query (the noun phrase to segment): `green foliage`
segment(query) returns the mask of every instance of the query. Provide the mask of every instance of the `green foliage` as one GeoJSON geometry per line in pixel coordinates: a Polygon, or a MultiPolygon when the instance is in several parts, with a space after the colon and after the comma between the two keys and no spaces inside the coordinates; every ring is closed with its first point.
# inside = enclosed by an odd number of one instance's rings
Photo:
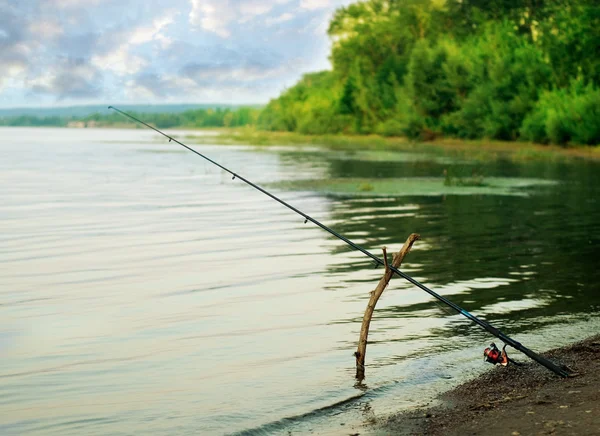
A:
{"type": "Polygon", "coordinates": [[[439,131],[441,115],[455,110],[456,106],[457,95],[450,82],[444,66],[447,59],[447,50],[443,45],[431,46],[425,39],[417,42],[412,52],[408,67],[408,73],[405,79],[405,85],[408,97],[412,103],[405,126],[405,133],[410,137],[423,137],[427,131],[435,132],[439,131]]]}
{"type": "Polygon", "coordinates": [[[443,67],[446,60],[446,52],[444,46],[436,46],[432,48],[426,40],[421,40],[416,45],[412,52],[408,67],[408,73],[405,82],[409,97],[413,103],[413,107],[417,114],[426,120],[426,124],[435,124],[442,114],[454,110],[454,95],[443,67]]]}
{"type": "Polygon", "coordinates": [[[359,90],[354,77],[350,75],[346,80],[343,88],[342,95],[339,102],[339,113],[345,115],[352,115],[356,114],[358,110],[357,101],[357,95],[359,90]]]}
{"type": "Polygon", "coordinates": [[[376,128],[376,133],[387,137],[402,136],[406,134],[405,129],[406,131],[406,125],[399,120],[394,118],[385,121],[378,125],[377,130],[376,128]]]}
{"type": "Polygon", "coordinates": [[[257,123],[260,128],[273,131],[295,131],[308,134],[317,134],[346,132],[350,131],[356,109],[355,102],[356,97],[354,93],[359,86],[351,83],[344,86],[338,83],[332,72],[326,71],[305,75],[299,83],[285,92],[277,99],[273,100],[264,108],[259,117],[257,123]]]}
{"type": "MultiPolygon", "coordinates": [[[[256,124],[260,110],[252,107],[241,107],[237,109],[202,109],[192,110],[176,113],[140,113],[132,112],[133,115],[159,128],[183,127],[188,128],[211,127],[238,127],[256,124]]],[[[112,112],[107,115],[96,113],[83,117],[64,117],[59,116],[41,117],[28,115],[22,116],[15,116],[0,118],[0,125],[7,126],[44,126],[65,127],[72,124],[77,125],[83,124],[88,127],[98,127],[118,125],[132,125],[136,124],[117,113],[112,112]]]]}
{"type": "Polygon", "coordinates": [[[445,132],[457,136],[467,138],[485,137],[508,140],[517,139],[522,122],[537,100],[539,92],[548,86],[550,71],[543,59],[543,54],[525,38],[521,37],[509,22],[488,24],[482,35],[465,41],[454,61],[455,65],[444,65],[446,70],[459,70],[458,61],[465,71],[461,75],[455,74],[453,78],[459,82],[450,84],[458,91],[459,109],[454,113],[448,111],[443,123],[445,132]]]}
{"type": "Polygon", "coordinates": [[[429,139],[441,134],[463,138],[526,139],[543,142],[597,143],[597,87],[600,83],[600,57],[596,55],[600,42],[600,7],[595,0],[579,0],[568,2],[561,0],[461,0],[365,0],[337,9],[328,31],[333,43],[331,55],[333,71],[308,75],[278,98],[270,102],[259,121],[259,126],[271,130],[284,130],[308,133],[378,133],[385,136],[404,135],[413,138],[429,139]],[[564,91],[574,79],[592,84],[575,96],[574,91],[564,91]]]}
{"type": "Polygon", "coordinates": [[[568,87],[572,79],[581,79],[595,83],[596,85],[600,84],[600,56],[598,56],[598,47],[600,47],[600,5],[597,0],[585,0],[566,2],[554,1],[549,2],[545,19],[541,21],[537,27],[538,32],[537,43],[543,50],[552,69],[553,79],[553,84],[558,87],[568,87]]]}
{"type": "Polygon", "coordinates": [[[65,127],[71,119],[70,117],[48,116],[24,115],[20,115],[18,116],[9,116],[0,118],[0,126],[23,126],[28,127],[32,126],[45,127],[65,127]]]}
{"type": "Polygon", "coordinates": [[[524,138],[535,142],[563,144],[571,143],[580,144],[600,144],[600,89],[592,84],[585,85],[580,81],[573,81],[568,89],[557,89],[543,93],[535,109],[524,121],[520,132],[524,138]]]}

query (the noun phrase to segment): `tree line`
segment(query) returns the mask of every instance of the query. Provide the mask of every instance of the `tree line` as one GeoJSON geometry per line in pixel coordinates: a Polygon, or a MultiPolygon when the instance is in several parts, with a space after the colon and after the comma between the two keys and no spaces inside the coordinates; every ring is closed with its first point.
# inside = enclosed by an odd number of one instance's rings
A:
{"type": "MultiPolygon", "coordinates": [[[[255,107],[241,107],[237,108],[194,109],[181,112],[165,113],[144,113],[132,112],[133,115],[159,128],[169,128],[236,127],[252,125],[256,125],[260,110],[255,107]]],[[[67,117],[61,116],[49,116],[27,115],[0,117],[0,126],[33,126],[66,127],[73,125],[82,124],[89,127],[101,127],[125,125],[135,125],[135,123],[112,111],[108,114],[95,113],[84,117],[71,116],[67,117]]]]}
{"type": "Polygon", "coordinates": [[[328,32],[333,44],[331,55],[332,70],[305,75],[297,84],[269,103],[259,116],[258,125],[269,130],[285,130],[311,134],[336,133],[403,135],[414,138],[429,139],[439,135],[463,138],[489,138],[503,140],[527,140],[543,143],[599,144],[600,139],[600,5],[596,0],[366,0],[338,9],[330,24],[328,32]]]}

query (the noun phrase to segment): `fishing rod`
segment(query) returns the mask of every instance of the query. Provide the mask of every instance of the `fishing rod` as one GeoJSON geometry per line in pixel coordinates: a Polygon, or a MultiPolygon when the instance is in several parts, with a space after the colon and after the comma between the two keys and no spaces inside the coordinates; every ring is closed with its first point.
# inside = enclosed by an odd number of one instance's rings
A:
{"type": "MultiPolygon", "coordinates": [[[[137,118],[113,106],[107,107],[134,121],[147,127],[167,138],[170,142],[174,142],[218,167],[231,175],[233,180],[238,179],[301,216],[305,219],[305,224],[309,221],[344,242],[351,247],[372,259],[376,265],[386,265],[383,260],[362,247],[283,200],[251,181],[190,147],[173,137],[137,118]]],[[[480,319],[451,301],[435,292],[392,265],[386,266],[396,274],[427,293],[478,325],[491,334],[553,372],[562,377],[568,377],[569,373],[549,360],[541,356],[505,334],[485,321],[480,319]]]]}

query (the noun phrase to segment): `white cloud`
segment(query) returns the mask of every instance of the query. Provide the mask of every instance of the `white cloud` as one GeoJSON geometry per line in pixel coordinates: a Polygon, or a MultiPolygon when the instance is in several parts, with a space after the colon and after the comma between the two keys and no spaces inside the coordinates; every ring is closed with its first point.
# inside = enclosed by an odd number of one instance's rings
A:
{"type": "Polygon", "coordinates": [[[330,6],[330,1],[328,0],[300,0],[300,8],[310,10],[314,10],[319,9],[326,8],[330,6]]]}
{"type": "Polygon", "coordinates": [[[58,36],[63,34],[64,30],[58,23],[50,21],[45,20],[43,21],[39,21],[29,24],[29,32],[35,35],[37,35],[45,39],[52,39],[58,36]]]}
{"type": "Polygon", "coordinates": [[[27,80],[27,86],[31,88],[46,89],[51,89],[52,83],[56,77],[56,73],[47,71],[41,75],[31,78],[27,80]]]}
{"type": "Polygon", "coordinates": [[[160,33],[164,28],[173,23],[176,13],[172,12],[154,20],[151,26],[141,26],[134,29],[129,38],[129,43],[135,45],[144,43],[163,38],[166,38],[160,33]]]}
{"type": "Polygon", "coordinates": [[[291,0],[190,0],[191,4],[191,11],[189,15],[189,20],[192,25],[225,38],[231,37],[231,24],[235,22],[240,23],[245,23],[269,12],[276,6],[287,3],[291,0]]]}
{"type": "Polygon", "coordinates": [[[126,41],[106,52],[101,54],[96,54],[91,57],[91,63],[98,68],[104,70],[109,70],[120,76],[137,73],[149,64],[148,60],[132,52],[132,49],[136,46],[150,42],[156,41],[162,49],[167,48],[173,41],[161,32],[167,27],[174,22],[176,12],[168,12],[163,16],[154,20],[150,26],[139,26],[127,31],[121,33],[117,38],[126,41]]]}
{"type": "Polygon", "coordinates": [[[215,33],[220,36],[226,38],[230,36],[230,32],[227,28],[230,22],[236,18],[236,13],[231,7],[229,0],[220,1],[216,0],[191,0],[192,8],[189,17],[191,24],[207,31],[215,33]]]}
{"type": "Polygon", "coordinates": [[[110,70],[119,75],[135,74],[148,64],[149,62],[139,56],[131,54],[129,51],[129,46],[125,44],[118,47],[114,50],[102,55],[93,55],[91,58],[91,64],[102,70],[110,70]]]}
{"type": "Polygon", "coordinates": [[[67,8],[73,8],[94,6],[101,3],[104,0],[42,0],[46,3],[52,6],[57,7],[62,9],[67,8]]]}
{"type": "Polygon", "coordinates": [[[9,86],[12,81],[22,75],[26,71],[27,67],[27,63],[23,60],[15,60],[11,62],[4,60],[0,67],[0,91],[9,86]]]}
{"type": "Polygon", "coordinates": [[[290,20],[294,18],[294,14],[287,12],[275,17],[270,17],[265,20],[265,23],[268,25],[279,24],[290,20]]]}
{"type": "Polygon", "coordinates": [[[250,18],[267,13],[273,8],[272,2],[261,0],[244,0],[239,6],[239,11],[243,18],[250,18]]]}
{"type": "Polygon", "coordinates": [[[158,43],[160,48],[163,50],[167,50],[173,43],[174,42],[172,38],[166,36],[161,34],[158,34],[155,39],[158,43]]]}

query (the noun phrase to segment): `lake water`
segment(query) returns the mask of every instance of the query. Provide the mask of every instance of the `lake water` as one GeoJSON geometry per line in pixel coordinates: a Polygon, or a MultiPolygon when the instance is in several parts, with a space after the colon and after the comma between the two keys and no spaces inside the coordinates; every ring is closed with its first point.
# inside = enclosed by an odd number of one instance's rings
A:
{"type": "MultiPolygon", "coordinates": [[[[490,367],[482,362],[482,350],[496,339],[403,280],[394,278],[377,306],[369,337],[367,377],[362,384],[354,380],[354,352],[367,299],[382,273],[361,254],[207,162],[145,130],[82,130],[1,128],[0,137],[0,433],[4,435],[204,434],[375,433],[368,423],[397,410],[425,404],[438,393],[490,367]]],[[[197,145],[197,149],[257,183],[265,184],[294,205],[378,255],[383,245],[396,252],[412,231],[422,235],[403,265],[403,271],[535,350],[549,349],[600,331],[600,163],[580,160],[515,163],[506,159],[476,162],[436,155],[403,153],[367,154],[310,150],[197,145]],[[481,173],[486,177],[520,181],[511,192],[466,192],[456,194],[408,189],[392,196],[342,196],[281,188],[281,182],[351,178],[400,178],[410,186],[436,182],[442,190],[444,168],[457,174],[481,173]]],[[[527,359],[515,352],[515,360],[527,359]]]]}

